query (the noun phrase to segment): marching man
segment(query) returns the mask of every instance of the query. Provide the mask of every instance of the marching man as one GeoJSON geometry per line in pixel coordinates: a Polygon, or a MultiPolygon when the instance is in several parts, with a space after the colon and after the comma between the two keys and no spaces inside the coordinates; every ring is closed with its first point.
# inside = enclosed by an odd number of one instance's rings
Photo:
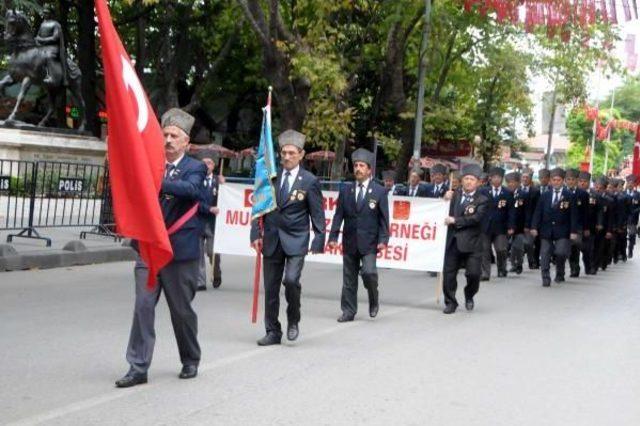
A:
{"type": "Polygon", "coordinates": [[[389,239],[389,215],[387,190],[371,179],[374,156],[370,151],[361,148],[352,153],[352,159],[356,181],[352,184],[343,185],[339,192],[336,212],[334,216],[329,239],[329,246],[335,249],[343,220],[344,224],[342,243],[343,261],[343,283],[341,303],[342,315],[338,318],[338,322],[352,322],[357,312],[358,273],[362,276],[364,287],[368,290],[369,304],[369,316],[375,318],[379,309],[378,286],[378,276],[376,264],[377,253],[385,249],[389,239]]]}
{"type": "Polygon", "coordinates": [[[456,311],[458,304],[455,296],[457,288],[457,272],[464,267],[467,283],[464,290],[466,310],[474,310],[474,296],[478,292],[480,283],[483,241],[482,225],[488,213],[489,199],[479,191],[480,180],[482,173],[481,167],[472,164],[464,166],[461,172],[462,180],[462,189],[457,191],[448,191],[445,196],[445,200],[451,200],[449,214],[444,223],[448,226],[443,274],[445,305],[444,314],[451,314],[456,311]]]}
{"type": "Polygon", "coordinates": [[[260,346],[280,344],[282,336],[281,324],[278,319],[280,302],[280,285],[284,284],[287,303],[287,339],[293,341],[298,338],[299,332],[301,287],[300,282],[305,256],[309,253],[322,253],[324,249],[326,228],[322,194],[319,181],[312,173],[300,167],[300,163],[304,156],[305,135],[294,130],[286,130],[278,138],[282,168],[278,174],[276,184],[276,196],[278,208],[264,216],[264,228],[261,233],[257,220],[252,221],[251,234],[251,244],[255,250],[261,250],[264,257],[265,319],[266,335],[257,342],[260,346]],[[315,235],[310,248],[310,223],[315,235]]]}

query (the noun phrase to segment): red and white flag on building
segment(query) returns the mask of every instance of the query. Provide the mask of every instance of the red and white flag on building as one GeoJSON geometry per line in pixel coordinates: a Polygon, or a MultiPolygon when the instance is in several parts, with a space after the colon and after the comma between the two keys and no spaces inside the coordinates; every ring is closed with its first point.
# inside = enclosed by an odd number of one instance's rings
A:
{"type": "Polygon", "coordinates": [[[145,92],[115,29],[105,0],[96,0],[95,4],[103,59],[108,120],[108,150],[110,181],[117,229],[120,234],[138,241],[140,255],[149,269],[148,284],[150,288],[155,285],[158,271],[172,259],[173,254],[158,198],[166,161],[165,157],[162,130],[145,92]]]}

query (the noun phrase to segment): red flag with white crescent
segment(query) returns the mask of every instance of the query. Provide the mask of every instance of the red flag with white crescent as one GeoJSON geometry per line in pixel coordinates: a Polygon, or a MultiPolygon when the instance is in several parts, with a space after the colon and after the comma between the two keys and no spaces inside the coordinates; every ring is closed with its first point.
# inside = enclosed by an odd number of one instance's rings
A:
{"type": "Polygon", "coordinates": [[[108,154],[113,203],[117,229],[120,234],[138,241],[140,255],[149,270],[147,285],[151,288],[155,285],[158,271],[172,260],[173,254],[158,198],[166,162],[162,130],[148,99],[114,26],[105,0],[95,0],[95,6],[99,29],[105,80],[105,87],[108,122],[108,154]]]}

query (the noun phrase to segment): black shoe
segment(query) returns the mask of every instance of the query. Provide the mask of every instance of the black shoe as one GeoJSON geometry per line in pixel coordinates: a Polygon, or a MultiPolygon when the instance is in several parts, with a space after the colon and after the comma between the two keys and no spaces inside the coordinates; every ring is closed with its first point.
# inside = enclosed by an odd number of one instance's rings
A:
{"type": "Polygon", "coordinates": [[[480,281],[488,281],[491,279],[488,277],[481,277],[480,281]]]}
{"type": "Polygon", "coordinates": [[[558,283],[565,282],[565,278],[562,276],[556,276],[554,280],[555,283],[558,283]]]}
{"type": "Polygon", "coordinates": [[[287,333],[287,339],[290,341],[294,341],[298,338],[299,332],[298,323],[293,323],[295,324],[288,324],[287,333]]]}
{"type": "Polygon", "coordinates": [[[543,279],[542,286],[545,287],[550,287],[550,279],[543,279]]]}
{"type": "Polygon", "coordinates": [[[467,311],[472,311],[474,308],[474,301],[471,299],[470,299],[465,302],[465,306],[467,311]]]}
{"type": "Polygon", "coordinates": [[[457,305],[453,304],[447,304],[444,309],[443,312],[445,314],[451,314],[455,312],[457,308],[457,305]]]}
{"type": "Polygon", "coordinates": [[[516,266],[512,266],[508,271],[510,273],[516,273],[518,269],[516,266]]]}
{"type": "Polygon", "coordinates": [[[536,270],[540,269],[540,265],[536,263],[534,264],[530,267],[530,269],[535,270],[536,270]]]}
{"type": "Polygon", "coordinates": [[[272,332],[269,332],[262,338],[257,341],[258,346],[265,346],[276,345],[281,344],[281,336],[278,335],[272,332]]]}
{"type": "Polygon", "coordinates": [[[378,293],[377,288],[376,290],[368,292],[369,300],[369,314],[371,318],[375,318],[377,316],[379,309],[378,293]]]}
{"type": "Polygon", "coordinates": [[[498,273],[498,277],[500,278],[504,278],[507,277],[507,272],[505,271],[499,271],[498,273]]]}
{"type": "Polygon", "coordinates": [[[222,282],[221,281],[221,277],[216,277],[218,278],[214,278],[212,285],[213,285],[213,288],[218,288],[220,287],[222,282]]]}
{"type": "Polygon", "coordinates": [[[179,375],[180,380],[181,379],[188,379],[195,378],[197,375],[198,371],[198,367],[195,365],[184,365],[179,375]]]}
{"type": "Polygon", "coordinates": [[[579,277],[579,272],[571,272],[570,275],[571,278],[575,278],[579,277]]]}
{"type": "Polygon", "coordinates": [[[206,291],[206,289],[207,289],[205,285],[200,285],[197,287],[197,291],[206,291]]]}
{"type": "Polygon", "coordinates": [[[351,316],[343,313],[337,320],[340,323],[353,321],[354,320],[354,316],[351,316]]]}
{"type": "Polygon", "coordinates": [[[125,388],[147,383],[147,374],[138,373],[132,372],[134,371],[129,371],[125,376],[115,382],[115,386],[119,388],[125,388]]]}

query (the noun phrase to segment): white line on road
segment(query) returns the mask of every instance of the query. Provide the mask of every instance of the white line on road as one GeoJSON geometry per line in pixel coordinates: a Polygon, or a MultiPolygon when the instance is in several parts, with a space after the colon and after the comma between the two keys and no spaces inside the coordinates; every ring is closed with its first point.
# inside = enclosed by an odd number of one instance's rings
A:
{"type": "MultiPolygon", "coordinates": [[[[8,424],[7,426],[19,426],[36,425],[49,421],[74,413],[92,408],[130,395],[148,390],[152,385],[135,386],[129,389],[112,389],[108,393],[89,398],[79,401],[45,412],[29,417],[24,418],[8,424]]],[[[215,370],[233,363],[244,360],[279,349],[277,346],[262,348],[256,348],[212,362],[201,364],[199,368],[199,372],[215,370]]],[[[368,323],[368,321],[355,321],[350,323],[337,325],[306,335],[305,340],[321,337],[362,324],[368,323]]],[[[384,311],[384,317],[389,317],[417,308],[414,306],[406,306],[384,311]]],[[[167,378],[154,381],[154,386],[169,382],[174,379],[167,378]]],[[[420,305],[433,299],[429,298],[422,301],[420,305]]]]}

